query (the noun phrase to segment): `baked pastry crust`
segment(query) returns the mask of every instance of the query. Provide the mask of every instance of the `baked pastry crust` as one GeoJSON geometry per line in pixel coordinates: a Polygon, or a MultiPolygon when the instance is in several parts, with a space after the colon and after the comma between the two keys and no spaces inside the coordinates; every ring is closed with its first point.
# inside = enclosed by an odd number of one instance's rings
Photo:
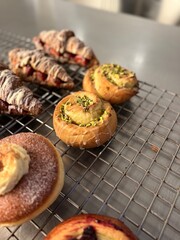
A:
{"type": "Polygon", "coordinates": [[[130,229],[122,222],[121,221],[111,217],[102,215],[92,214],[86,214],[82,215],[74,216],[58,225],[49,233],[45,239],[46,240],[82,240],[86,239],[97,240],[137,240],[136,236],[132,233],[130,229]]]}
{"type": "Polygon", "coordinates": [[[41,49],[42,50],[62,63],[68,63],[77,64],[81,66],[89,67],[94,65],[98,65],[99,63],[92,49],[86,45],[83,41],[76,37],[73,31],[68,29],[64,29],[60,31],[50,30],[52,31],[43,31],[39,33],[39,35],[33,38],[33,41],[37,49],[41,49]]]}
{"type": "Polygon", "coordinates": [[[79,91],[67,96],[60,101],[57,105],[54,112],[53,117],[53,123],[55,131],[57,135],[61,140],[67,144],[75,147],[86,148],[92,148],[97,147],[101,145],[110,139],[113,135],[116,129],[117,125],[117,117],[115,111],[109,103],[102,100],[96,95],[89,92],[79,91]]]}
{"type": "Polygon", "coordinates": [[[65,69],[61,66],[52,58],[45,56],[44,52],[39,50],[29,50],[17,48],[12,50],[9,53],[9,57],[10,67],[14,73],[21,77],[24,81],[28,81],[36,83],[41,85],[45,85],[51,87],[60,88],[71,89],[74,87],[74,83],[72,79],[67,73],[65,69]]]}
{"type": "Polygon", "coordinates": [[[1,65],[0,66],[0,113],[3,114],[27,115],[38,115],[42,110],[42,105],[39,100],[34,97],[32,92],[28,87],[24,86],[22,82],[19,77],[12,73],[12,71],[8,69],[5,69],[5,66],[1,65]]]}
{"type": "Polygon", "coordinates": [[[58,152],[52,144],[48,139],[40,135],[32,133],[18,133],[20,134],[12,135],[0,140],[0,144],[7,143],[11,143],[18,144],[26,150],[30,157],[29,172],[25,175],[21,179],[14,189],[4,195],[0,196],[0,226],[4,226],[19,225],[37,216],[49,206],[51,205],[53,201],[57,198],[63,186],[64,182],[64,169],[62,160],[58,152]]]}
{"type": "Polygon", "coordinates": [[[120,104],[128,100],[133,96],[137,94],[138,90],[138,82],[135,74],[132,72],[116,64],[102,64],[104,65],[97,66],[88,70],[87,71],[84,77],[83,82],[83,90],[93,92],[97,94],[102,98],[107,101],[113,104],[120,104]]]}

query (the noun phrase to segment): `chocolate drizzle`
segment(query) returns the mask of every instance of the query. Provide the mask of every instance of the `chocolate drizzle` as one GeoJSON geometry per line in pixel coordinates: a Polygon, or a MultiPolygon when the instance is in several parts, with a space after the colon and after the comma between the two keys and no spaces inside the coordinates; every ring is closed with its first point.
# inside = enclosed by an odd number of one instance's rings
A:
{"type": "Polygon", "coordinates": [[[30,89],[23,85],[22,81],[8,69],[7,69],[0,71],[0,113],[17,114],[19,115],[24,114],[36,115],[40,113],[42,106],[38,99],[37,99],[33,97],[33,93],[30,89]]]}
{"type": "Polygon", "coordinates": [[[30,81],[35,82],[42,85],[47,85],[53,87],[62,88],[66,88],[70,89],[74,87],[74,83],[71,77],[67,74],[66,70],[51,58],[46,56],[45,55],[41,50],[28,50],[16,48],[16,49],[11,50],[9,53],[10,67],[13,71],[15,73],[25,80],[26,81],[30,81]]]}
{"type": "Polygon", "coordinates": [[[39,38],[41,42],[41,45],[40,43],[39,48],[43,49],[43,43],[52,43],[54,47],[54,48],[57,52],[64,53],[66,49],[66,43],[68,39],[74,36],[74,32],[70,30],[66,29],[63,30],[59,32],[54,30],[48,31],[42,31],[39,35],[39,37],[35,37],[34,40],[35,43],[39,38]]]}
{"type": "Polygon", "coordinates": [[[61,31],[50,30],[52,31],[43,31],[37,36],[33,38],[33,41],[37,49],[40,49],[44,51],[48,54],[52,56],[56,59],[63,63],[66,62],[79,64],[84,66],[86,65],[90,65],[90,66],[99,64],[99,63],[93,51],[89,46],[85,45],[85,43],[75,36],[74,32],[70,30],[66,29],[65,29],[61,31]]]}

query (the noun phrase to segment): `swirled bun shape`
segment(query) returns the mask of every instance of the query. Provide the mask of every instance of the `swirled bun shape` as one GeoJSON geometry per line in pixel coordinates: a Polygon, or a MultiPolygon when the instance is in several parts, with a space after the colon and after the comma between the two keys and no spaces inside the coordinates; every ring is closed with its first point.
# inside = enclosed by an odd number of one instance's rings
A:
{"type": "Polygon", "coordinates": [[[115,112],[111,105],[107,102],[99,98],[96,94],[88,92],[83,91],[79,91],[71,94],[62,99],[57,105],[54,112],[53,119],[53,123],[55,131],[57,135],[61,140],[67,144],[75,147],[86,148],[92,148],[97,147],[101,145],[110,139],[113,135],[116,129],[117,125],[117,117],[115,112]]]}
{"type": "Polygon", "coordinates": [[[89,69],[86,73],[83,80],[83,88],[85,91],[89,91],[98,94],[98,96],[109,102],[113,104],[120,104],[128,100],[138,92],[138,82],[135,73],[124,68],[119,65],[115,64],[104,64],[99,66],[95,66],[89,69]]]}
{"type": "Polygon", "coordinates": [[[49,233],[45,239],[46,240],[137,240],[137,238],[125,224],[119,220],[108,216],[93,214],[86,214],[82,215],[74,216],[58,225],[49,233]]]}
{"type": "Polygon", "coordinates": [[[62,160],[58,152],[48,139],[38,134],[32,133],[19,133],[4,138],[0,140],[0,226],[6,226],[19,225],[35,217],[52,204],[59,194],[64,184],[64,169],[62,160]]]}

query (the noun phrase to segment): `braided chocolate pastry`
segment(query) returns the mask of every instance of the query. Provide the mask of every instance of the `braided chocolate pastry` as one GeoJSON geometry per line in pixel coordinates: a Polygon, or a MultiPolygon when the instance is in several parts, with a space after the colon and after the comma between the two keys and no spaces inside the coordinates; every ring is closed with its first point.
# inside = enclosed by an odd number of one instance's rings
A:
{"type": "Polygon", "coordinates": [[[83,88],[85,91],[89,91],[98,94],[98,96],[109,102],[113,104],[120,104],[128,100],[138,92],[138,82],[135,73],[124,68],[119,65],[115,64],[104,64],[99,66],[95,66],[89,69],[86,73],[83,80],[83,88]]]}
{"type": "Polygon", "coordinates": [[[75,147],[86,148],[90,148],[97,147],[101,145],[110,139],[114,133],[116,129],[117,123],[117,117],[115,111],[109,103],[102,100],[96,95],[89,92],[79,91],[67,96],[60,101],[57,105],[54,112],[53,119],[54,128],[57,135],[61,140],[67,144],[75,147]]]}
{"type": "Polygon", "coordinates": [[[4,65],[0,65],[0,69],[4,69],[5,70],[0,70],[0,114],[4,114],[23,115],[36,115],[40,113],[42,109],[42,105],[39,100],[34,97],[33,98],[33,93],[29,88],[25,87],[19,77],[12,73],[12,71],[2,66],[4,65]]]}
{"type": "Polygon", "coordinates": [[[68,63],[77,64],[81,66],[89,67],[94,65],[98,65],[99,63],[92,49],[86,45],[80,39],[76,37],[73,31],[66,29],[59,31],[52,30],[50,31],[43,31],[39,33],[39,35],[33,38],[33,41],[37,49],[41,49],[48,54],[54,57],[54,58],[62,63],[68,63]]]}
{"type": "Polygon", "coordinates": [[[44,52],[39,50],[28,50],[16,48],[16,49],[11,50],[9,53],[9,57],[10,67],[14,73],[21,77],[24,81],[28,81],[36,83],[41,85],[45,85],[51,87],[70,89],[74,88],[74,83],[72,79],[67,73],[63,67],[61,66],[52,58],[45,56],[44,52]]]}
{"type": "Polygon", "coordinates": [[[80,215],[72,217],[56,226],[47,236],[44,240],[60,240],[58,239],[65,240],[137,240],[137,238],[125,224],[119,220],[111,217],[101,215],[93,214],[83,214],[85,215],[80,215]]]}

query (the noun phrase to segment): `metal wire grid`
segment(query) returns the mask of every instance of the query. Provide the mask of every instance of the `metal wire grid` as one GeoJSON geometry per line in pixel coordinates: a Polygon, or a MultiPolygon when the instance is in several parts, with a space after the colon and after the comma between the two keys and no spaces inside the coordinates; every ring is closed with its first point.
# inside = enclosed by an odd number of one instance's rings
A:
{"type": "MultiPolygon", "coordinates": [[[[5,240],[20,240],[24,239],[33,240],[41,240],[55,226],[61,221],[73,215],[86,212],[104,214],[119,218],[125,222],[140,239],[147,240],[158,239],[167,240],[171,239],[178,240],[180,235],[180,197],[179,193],[180,187],[180,120],[179,116],[180,110],[180,96],[175,94],[148,84],[144,82],[140,82],[140,92],[130,100],[121,106],[114,106],[118,116],[118,127],[115,135],[109,142],[102,146],[94,149],[88,150],[73,148],[65,144],[57,138],[53,129],[52,120],[52,115],[56,104],[61,98],[70,93],[66,90],[56,91],[30,84],[27,85],[33,90],[36,97],[40,98],[43,104],[44,109],[43,113],[36,118],[27,116],[23,117],[0,116],[0,138],[13,134],[26,131],[35,132],[43,135],[50,139],[60,152],[65,166],[66,173],[65,180],[65,184],[61,193],[55,202],[46,210],[36,218],[18,227],[0,228],[0,239],[5,240]]],[[[2,60],[7,62],[7,54],[9,50],[15,47],[33,48],[30,40],[23,37],[1,31],[0,34],[0,51],[2,60]]],[[[74,91],[81,89],[81,82],[83,77],[84,71],[76,66],[66,66],[69,73],[73,76],[75,83],[75,87],[74,91]]]]}

